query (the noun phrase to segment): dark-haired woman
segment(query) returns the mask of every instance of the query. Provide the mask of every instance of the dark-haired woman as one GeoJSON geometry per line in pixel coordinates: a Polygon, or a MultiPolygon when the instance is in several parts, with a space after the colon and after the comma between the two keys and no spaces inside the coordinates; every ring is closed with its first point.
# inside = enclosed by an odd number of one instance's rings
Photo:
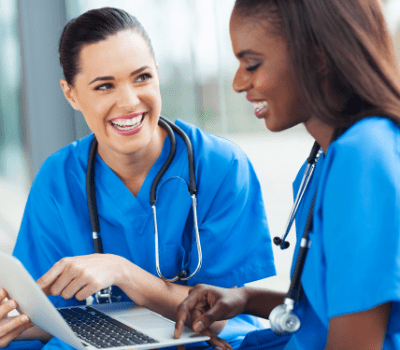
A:
{"type": "MultiPolygon", "coordinates": [[[[185,299],[191,284],[204,283],[227,287],[239,286],[274,274],[273,257],[259,185],[251,165],[241,150],[231,142],[203,132],[197,128],[180,121],[176,123],[188,136],[193,145],[198,207],[197,212],[203,259],[202,267],[192,279],[177,284],[166,282],[158,277],[156,269],[154,225],[149,193],[154,179],[168,157],[171,146],[170,137],[159,123],[161,108],[158,71],[149,39],[136,19],[123,11],[110,8],[89,11],[67,24],[60,41],[60,60],[66,77],[60,81],[65,96],[73,108],[82,112],[92,134],[58,151],[44,163],[35,179],[29,196],[14,253],[23,263],[57,307],[80,304],[97,291],[112,285],[116,296],[120,290],[119,301],[131,300],[175,320],[177,306],[185,299]],[[95,137],[98,143],[94,166],[96,197],[104,254],[95,254],[86,195],[86,174],[89,150],[95,137]]],[[[182,138],[175,133],[177,145],[175,157],[159,184],[157,194],[157,221],[159,237],[160,271],[169,279],[182,270],[195,271],[198,260],[191,207],[192,201],[184,181],[189,182],[188,153],[182,138]]],[[[33,328],[22,332],[28,325],[23,315],[11,319],[3,318],[14,306],[11,301],[0,306],[0,340],[3,347],[18,335],[20,339],[37,336],[40,330],[33,328]]],[[[233,347],[238,346],[246,333],[260,327],[257,319],[244,315],[232,321],[222,322],[213,329],[233,347]]],[[[44,348],[69,347],[53,337],[44,348]]],[[[210,344],[216,347],[225,347],[229,344],[212,336],[210,344]]],[[[26,348],[35,345],[14,341],[10,346],[26,348]]],[[[199,348],[210,347],[205,344],[195,344],[199,348]]]]}
{"type": "MultiPolygon", "coordinates": [[[[285,306],[275,310],[269,319],[275,331],[288,332],[285,336],[274,335],[271,330],[256,331],[249,334],[242,343],[241,348],[261,349],[400,349],[400,77],[395,52],[382,12],[383,6],[379,0],[237,0],[230,20],[230,31],[233,50],[240,63],[232,85],[235,90],[246,94],[246,98],[255,105],[255,116],[264,120],[267,128],[273,131],[282,131],[302,122],[322,151],[295,217],[296,221],[297,242],[293,262],[293,268],[300,252],[306,252],[304,268],[292,273],[302,277],[299,284],[294,284],[288,295],[247,288],[232,290],[202,286],[195,287],[179,309],[176,333],[178,337],[184,319],[192,309],[206,313],[193,321],[193,328],[198,331],[207,328],[213,321],[232,317],[243,312],[267,318],[275,307],[285,302],[285,306]],[[277,323],[279,310],[296,314],[300,321],[300,328],[296,331],[297,322],[277,323]],[[293,311],[291,301],[297,299],[293,311]]],[[[306,166],[302,166],[294,184],[294,191],[297,195],[306,166]]]]}

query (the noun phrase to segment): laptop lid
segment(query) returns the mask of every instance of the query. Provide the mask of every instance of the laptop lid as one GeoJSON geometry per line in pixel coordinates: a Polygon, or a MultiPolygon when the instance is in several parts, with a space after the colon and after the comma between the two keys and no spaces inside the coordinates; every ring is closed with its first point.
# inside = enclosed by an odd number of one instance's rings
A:
{"type": "MultiPolygon", "coordinates": [[[[12,256],[0,252],[0,286],[5,288],[11,298],[16,300],[23,312],[27,314],[35,325],[77,349],[96,349],[90,345],[84,344],[76,335],[64,320],[58,311],[43,292],[19,260],[12,256]]],[[[180,339],[173,339],[174,322],[160,315],[142,307],[134,307],[126,303],[117,303],[113,304],[97,305],[95,307],[106,314],[119,320],[119,321],[150,335],[159,342],[156,344],[145,344],[134,347],[143,349],[176,345],[205,341],[209,339],[209,337],[198,334],[186,328],[183,335],[180,339]]],[[[132,349],[132,346],[117,347],[123,349],[132,349]]]]}

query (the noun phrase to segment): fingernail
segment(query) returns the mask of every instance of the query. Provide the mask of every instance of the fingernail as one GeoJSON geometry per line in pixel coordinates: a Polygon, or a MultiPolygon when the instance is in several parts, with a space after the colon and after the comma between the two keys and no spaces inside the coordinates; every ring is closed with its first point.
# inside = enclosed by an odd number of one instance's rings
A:
{"type": "Polygon", "coordinates": [[[204,328],[204,323],[203,325],[202,321],[197,322],[194,326],[193,329],[196,332],[201,332],[204,328]]]}
{"type": "Polygon", "coordinates": [[[28,322],[29,321],[29,317],[26,315],[22,315],[21,320],[24,322],[28,322]]]}
{"type": "Polygon", "coordinates": [[[10,300],[9,299],[8,304],[10,307],[15,308],[17,305],[15,301],[14,300],[10,300]]]}

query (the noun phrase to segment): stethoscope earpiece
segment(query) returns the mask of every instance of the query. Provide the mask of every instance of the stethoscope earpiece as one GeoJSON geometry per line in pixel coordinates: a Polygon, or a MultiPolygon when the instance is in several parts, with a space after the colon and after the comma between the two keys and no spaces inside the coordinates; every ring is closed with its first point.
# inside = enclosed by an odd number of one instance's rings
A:
{"type": "Polygon", "coordinates": [[[278,237],[274,237],[273,241],[275,245],[280,246],[281,246],[281,249],[287,249],[290,245],[290,243],[286,241],[285,242],[282,238],[278,237]]]}
{"type": "MultiPolygon", "coordinates": [[[[298,316],[293,311],[295,302],[300,300],[302,296],[301,276],[305,261],[307,251],[310,246],[310,241],[308,235],[312,228],[312,218],[315,199],[315,193],[309,213],[300,247],[292,277],[289,289],[283,304],[276,307],[272,310],[269,316],[270,325],[273,332],[279,335],[294,333],[299,329],[301,324],[298,316]]],[[[300,203],[307,189],[320,154],[320,148],[319,143],[315,142],[309,156],[304,174],[293,206],[289,218],[286,228],[282,237],[274,237],[273,242],[282,249],[286,249],[291,245],[285,240],[295,219],[300,203]]]]}

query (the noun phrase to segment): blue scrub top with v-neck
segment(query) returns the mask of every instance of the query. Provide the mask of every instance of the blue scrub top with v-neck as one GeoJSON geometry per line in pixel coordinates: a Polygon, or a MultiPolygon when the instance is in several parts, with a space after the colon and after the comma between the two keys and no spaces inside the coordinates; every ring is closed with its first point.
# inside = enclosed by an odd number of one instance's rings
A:
{"type": "MultiPolygon", "coordinates": [[[[302,277],[304,296],[298,307],[297,313],[302,323],[300,330],[294,334],[286,349],[324,349],[327,339],[330,319],[338,316],[365,311],[385,303],[392,303],[383,349],[388,350],[400,349],[400,160],[400,127],[387,118],[369,117],[358,122],[331,144],[317,166],[316,175],[296,218],[297,240],[302,236],[315,188],[318,186],[315,204],[313,229],[310,236],[312,243],[307,256],[302,277]]],[[[296,193],[299,187],[301,174],[299,173],[294,185],[296,193]]]]}
{"type": "MultiPolygon", "coordinates": [[[[270,349],[275,350],[293,350],[324,349],[326,345],[330,318],[368,310],[384,303],[392,303],[383,349],[388,350],[400,349],[400,154],[400,127],[388,119],[377,117],[370,117],[355,124],[329,146],[326,155],[321,155],[311,181],[300,205],[296,217],[296,232],[297,238],[292,267],[293,271],[314,194],[318,190],[313,215],[313,229],[310,233],[311,245],[307,255],[301,280],[304,291],[303,299],[295,305],[295,312],[301,320],[301,328],[294,335],[277,336],[270,330],[256,331],[249,334],[242,343],[241,349],[252,350],[270,349]]],[[[296,196],[305,170],[306,162],[298,173],[293,185],[296,196]]]]}
{"type": "MultiPolygon", "coordinates": [[[[186,133],[193,143],[198,194],[198,219],[203,257],[203,264],[197,275],[184,284],[191,285],[204,283],[225,287],[240,286],[275,274],[272,249],[260,186],[252,166],[244,152],[231,141],[212,135],[181,121],[176,122],[186,133]]],[[[92,254],[94,250],[86,194],[85,182],[88,154],[93,134],[73,143],[50,156],[42,166],[35,179],[29,195],[20,230],[13,254],[18,257],[36,280],[59,260],[65,257],[92,254]]],[[[113,171],[97,156],[95,162],[95,175],[97,203],[104,253],[122,256],[156,276],[154,234],[154,229],[149,196],[152,181],[167,158],[171,146],[167,136],[160,156],[148,174],[137,196],[133,195],[113,171]]],[[[164,276],[171,277],[183,269],[194,271],[197,265],[197,253],[191,211],[191,198],[182,179],[189,181],[186,147],[182,139],[176,134],[177,146],[175,158],[160,183],[156,202],[160,248],[160,265],[164,276]]],[[[237,348],[246,333],[262,327],[257,319],[246,315],[241,315],[229,321],[220,335],[237,348]]],[[[57,307],[80,304],[75,298],[69,300],[50,296],[51,300],[57,307]]],[[[53,339],[44,348],[69,348],[57,339],[53,339]]],[[[9,347],[16,347],[18,342],[13,342],[9,347]]],[[[123,292],[122,300],[129,299],[123,292]]]]}

